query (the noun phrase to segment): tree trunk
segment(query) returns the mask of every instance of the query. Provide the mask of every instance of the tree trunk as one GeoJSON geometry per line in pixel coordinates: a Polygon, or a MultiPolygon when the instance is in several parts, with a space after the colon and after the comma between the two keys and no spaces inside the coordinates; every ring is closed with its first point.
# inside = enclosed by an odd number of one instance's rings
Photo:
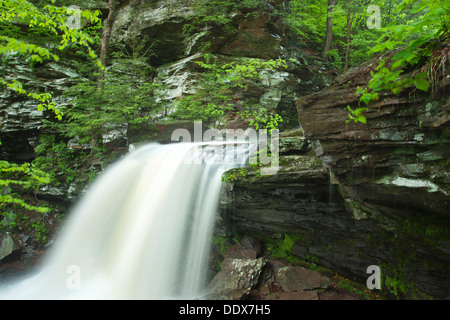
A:
{"type": "Polygon", "coordinates": [[[325,43],[322,54],[322,57],[327,59],[327,52],[330,50],[332,41],[332,30],[333,24],[332,17],[333,9],[334,11],[335,0],[328,0],[327,22],[325,43]]]}
{"type": "MultiPolygon", "coordinates": [[[[102,40],[100,50],[100,56],[99,58],[102,65],[105,66],[106,64],[106,57],[108,52],[111,35],[116,16],[117,8],[116,0],[109,0],[109,11],[107,19],[105,20],[105,24],[104,29],[102,35],[102,40]]],[[[104,74],[104,70],[100,70],[100,73],[98,78],[99,82],[102,80],[104,74]]]]}
{"type": "MultiPolygon", "coordinates": [[[[117,6],[117,0],[109,0],[109,10],[108,15],[105,21],[105,24],[102,35],[102,40],[100,50],[100,54],[99,58],[102,65],[104,68],[106,65],[106,59],[109,47],[110,40],[113,26],[116,18],[117,6]]],[[[99,143],[101,139],[101,134],[95,133],[92,138],[91,151],[91,155],[95,154],[95,150],[99,143]]],[[[104,69],[99,68],[99,73],[97,77],[97,90],[102,90],[102,83],[104,76],[104,69]]],[[[100,102],[95,109],[96,114],[101,111],[100,102]]]]}

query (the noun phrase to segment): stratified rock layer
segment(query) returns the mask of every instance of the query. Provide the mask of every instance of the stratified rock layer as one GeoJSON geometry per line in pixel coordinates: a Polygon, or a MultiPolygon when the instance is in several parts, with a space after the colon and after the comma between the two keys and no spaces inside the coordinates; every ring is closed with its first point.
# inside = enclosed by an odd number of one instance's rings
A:
{"type": "MultiPolygon", "coordinates": [[[[428,211],[421,211],[413,206],[412,200],[408,207],[399,202],[387,184],[370,183],[382,178],[374,176],[379,170],[363,170],[355,165],[333,166],[331,154],[326,154],[321,140],[310,140],[301,135],[301,130],[282,133],[280,141],[280,169],[277,175],[263,177],[256,168],[250,168],[243,178],[228,185],[221,200],[221,211],[225,221],[229,219],[229,223],[238,233],[258,236],[262,239],[283,237],[283,234],[290,234],[295,240],[291,254],[304,260],[327,267],[347,277],[365,284],[369,276],[367,270],[370,265],[378,265],[382,271],[382,293],[393,293],[403,298],[422,298],[430,296],[437,298],[448,298],[450,255],[448,236],[448,218],[444,210],[445,202],[433,203],[428,211]],[[375,198],[381,191],[389,201],[370,201],[361,195],[369,194],[375,198]],[[319,158],[314,154],[320,149],[319,158]],[[433,210],[438,203],[440,208],[433,210]],[[348,190],[354,190],[349,195],[348,190]]],[[[428,199],[438,198],[448,202],[447,196],[438,189],[433,191],[412,187],[396,185],[392,188],[403,188],[403,197],[421,197],[428,199]]],[[[387,181],[394,170],[403,168],[400,157],[397,167],[386,168],[382,171],[387,181]]],[[[327,131],[325,127],[317,131],[322,134],[327,131]]],[[[341,142],[341,151],[348,141],[341,142]]],[[[353,163],[351,158],[344,158],[353,163]]]]}
{"type": "MultiPolygon", "coordinates": [[[[450,285],[450,221],[449,217],[450,167],[448,160],[450,156],[450,101],[447,94],[450,82],[447,74],[442,75],[436,84],[434,97],[418,92],[406,91],[398,96],[388,93],[380,94],[380,100],[370,105],[366,114],[367,124],[346,123],[349,105],[354,109],[358,106],[359,98],[355,93],[358,86],[365,87],[378,61],[374,60],[337,78],[331,86],[321,92],[301,98],[297,103],[299,119],[306,137],[316,143],[316,152],[326,167],[331,169],[333,183],[338,185],[349,211],[355,218],[354,226],[367,224],[360,233],[348,228],[348,250],[355,250],[354,261],[336,255],[332,260],[349,270],[363,261],[371,260],[383,269],[386,287],[393,292],[406,292],[414,298],[414,289],[418,289],[435,297],[448,298],[450,285]]],[[[324,256],[324,250],[315,247],[316,256],[324,256]]]]}

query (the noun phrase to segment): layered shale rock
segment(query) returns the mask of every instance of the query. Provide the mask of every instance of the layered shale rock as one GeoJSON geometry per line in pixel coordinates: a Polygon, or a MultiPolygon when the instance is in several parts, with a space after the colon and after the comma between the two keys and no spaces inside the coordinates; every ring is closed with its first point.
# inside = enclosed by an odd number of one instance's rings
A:
{"type": "MultiPolygon", "coordinates": [[[[408,91],[396,96],[390,93],[384,93],[377,102],[369,106],[367,114],[367,124],[345,123],[348,117],[347,104],[354,108],[358,105],[359,97],[355,95],[357,86],[365,86],[378,62],[376,60],[337,78],[331,86],[317,94],[306,96],[298,101],[299,120],[307,138],[315,142],[317,155],[332,172],[332,180],[339,188],[348,210],[353,216],[356,224],[364,224],[368,226],[360,233],[366,237],[365,245],[360,244],[362,237],[351,237],[349,249],[358,250],[360,257],[371,257],[384,267],[385,285],[395,292],[402,290],[411,294],[414,288],[436,297],[449,298],[450,279],[448,273],[450,266],[450,221],[449,217],[450,189],[449,160],[450,154],[450,101],[447,94],[450,84],[447,65],[446,74],[439,73],[434,96],[408,91]]],[[[343,262],[341,257],[336,257],[336,262],[343,262]]]]}
{"type": "MultiPolygon", "coordinates": [[[[363,167],[364,162],[356,162],[354,156],[339,157],[338,151],[354,152],[358,154],[372,145],[361,143],[361,150],[351,148],[358,140],[354,139],[339,141],[324,135],[329,129],[325,121],[316,120],[316,126],[324,122],[322,129],[312,128],[321,139],[313,140],[313,135],[307,133],[310,128],[309,122],[301,122],[306,136],[301,134],[301,130],[283,133],[280,140],[280,169],[275,176],[261,176],[256,168],[249,168],[243,177],[228,185],[221,200],[221,214],[237,234],[251,234],[263,240],[278,238],[288,235],[295,240],[290,254],[305,261],[327,267],[354,280],[365,283],[368,277],[367,268],[372,265],[378,265],[382,271],[383,294],[393,293],[402,297],[415,298],[433,297],[448,298],[449,279],[448,274],[450,262],[448,218],[444,209],[448,200],[443,186],[431,188],[431,184],[418,187],[424,178],[416,171],[413,176],[420,181],[411,186],[378,182],[394,180],[407,166],[403,152],[391,152],[383,167],[363,167]],[[415,205],[421,198],[430,201],[426,211],[415,205]],[[342,161],[342,166],[336,166],[335,159],[342,161]],[[330,154],[329,150],[334,150],[337,154],[330,154]]],[[[325,105],[316,94],[316,112],[310,109],[307,115],[314,119],[320,115],[327,116],[331,122],[335,120],[330,110],[321,112],[319,108],[325,105]]],[[[370,155],[374,157],[383,155],[376,148],[403,146],[396,143],[374,143],[370,155]]],[[[344,98],[341,92],[327,95],[325,90],[324,96],[337,103],[337,96],[344,98]]],[[[423,153],[435,149],[417,145],[408,148],[417,148],[423,153]]],[[[342,136],[346,136],[344,117],[342,136]]],[[[422,162],[421,166],[425,167],[431,163],[422,162]]],[[[300,109],[300,120],[305,121],[300,109]]],[[[431,181],[437,185],[438,178],[431,181]]],[[[435,176],[443,171],[434,171],[435,176]]],[[[442,159],[436,163],[443,165],[442,159]]]]}

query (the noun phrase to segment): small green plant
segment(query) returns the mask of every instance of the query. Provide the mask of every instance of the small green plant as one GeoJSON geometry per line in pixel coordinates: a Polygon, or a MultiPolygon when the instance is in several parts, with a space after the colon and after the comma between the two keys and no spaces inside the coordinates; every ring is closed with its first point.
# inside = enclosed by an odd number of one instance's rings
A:
{"type": "Polygon", "coordinates": [[[40,144],[35,149],[36,154],[37,156],[33,162],[34,165],[41,170],[47,172],[50,176],[53,182],[58,183],[57,177],[61,176],[65,177],[65,182],[69,183],[77,178],[77,174],[73,168],[73,163],[77,161],[77,156],[74,151],[68,148],[67,144],[63,141],[57,141],[55,135],[42,135],[40,138],[40,144]]]}
{"type": "Polygon", "coordinates": [[[265,108],[261,108],[260,110],[256,111],[248,111],[248,110],[238,113],[242,119],[249,121],[249,126],[255,128],[256,130],[260,129],[278,129],[279,125],[284,121],[281,116],[277,114],[269,114],[265,108]]]}
{"type": "Polygon", "coordinates": [[[36,241],[40,243],[45,243],[47,240],[48,231],[45,224],[42,220],[36,222],[31,225],[33,230],[34,230],[35,236],[36,241]]]}
{"type": "Polygon", "coordinates": [[[20,207],[26,210],[39,212],[42,213],[46,213],[50,211],[50,208],[43,206],[38,206],[29,203],[22,197],[17,194],[19,193],[24,194],[35,191],[38,188],[51,182],[49,175],[29,163],[25,163],[21,165],[4,161],[0,161],[0,170],[1,174],[0,183],[0,204],[3,210],[11,206],[16,207],[20,207]]]}
{"type": "Polygon", "coordinates": [[[349,118],[350,119],[346,120],[347,125],[352,119],[355,123],[360,122],[365,124],[367,122],[366,117],[362,113],[367,111],[367,108],[358,108],[354,110],[349,106],[347,106],[347,108],[349,111],[349,118]]]}
{"type": "Polygon", "coordinates": [[[238,180],[245,178],[246,176],[247,169],[243,168],[236,168],[227,171],[223,173],[222,178],[222,182],[231,183],[238,180]]]}
{"type": "Polygon", "coordinates": [[[30,219],[29,218],[29,217],[25,215],[17,213],[17,212],[6,211],[1,214],[2,218],[0,225],[3,230],[11,231],[18,227],[22,221],[30,219]]]}
{"type": "Polygon", "coordinates": [[[224,256],[226,252],[232,245],[230,241],[229,243],[229,239],[222,237],[218,236],[214,236],[212,239],[212,243],[217,246],[219,247],[219,249],[218,251],[220,255],[224,256]]]}
{"type": "Polygon", "coordinates": [[[282,59],[270,60],[266,61],[259,59],[246,59],[239,63],[218,64],[217,62],[213,62],[213,57],[209,54],[204,54],[204,61],[196,61],[196,63],[205,71],[201,73],[197,92],[191,95],[181,96],[178,101],[176,111],[173,115],[174,118],[190,120],[200,120],[206,124],[216,127],[221,126],[227,117],[235,113],[240,114],[241,118],[250,117],[253,126],[275,127],[282,122],[281,116],[268,114],[264,108],[255,111],[249,106],[243,106],[247,111],[240,111],[242,108],[242,102],[240,99],[239,91],[246,91],[249,80],[258,81],[261,70],[273,70],[287,68],[286,62],[282,59]]]}

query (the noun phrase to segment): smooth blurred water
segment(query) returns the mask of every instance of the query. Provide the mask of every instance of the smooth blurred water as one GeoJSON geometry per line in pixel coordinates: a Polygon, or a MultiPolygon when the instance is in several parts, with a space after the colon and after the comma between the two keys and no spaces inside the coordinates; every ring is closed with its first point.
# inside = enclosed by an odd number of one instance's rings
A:
{"type": "Polygon", "coordinates": [[[0,299],[188,299],[200,297],[205,286],[207,260],[218,200],[221,188],[221,176],[224,171],[235,166],[235,151],[242,152],[242,148],[230,146],[225,149],[222,144],[180,143],[168,145],[148,145],[134,151],[111,167],[91,186],[86,195],[75,207],[39,273],[19,282],[13,283],[0,290],[0,299]]]}

